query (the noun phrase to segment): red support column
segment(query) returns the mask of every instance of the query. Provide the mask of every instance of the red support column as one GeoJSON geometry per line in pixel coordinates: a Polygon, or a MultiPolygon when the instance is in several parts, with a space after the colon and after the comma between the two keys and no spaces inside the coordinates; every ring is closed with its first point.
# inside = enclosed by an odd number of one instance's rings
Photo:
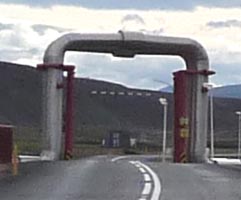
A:
{"type": "Polygon", "coordinates": [[[188,157],[189,147],[189,118],[188,113],[189,115],[188,104],[189,104],[188,99],[188,75],[187,71],[180,71],[173,73],[174,75],[174,117],[175,115],[174,122],[174,153],[173,158],[174,156],[174,162],[180,163],[184,163],[189,161],[189,155],[188,157]]]}
{"type": "Polygon", "coordinates": [[[74,72],[74,68],[72,68],[67,70],[66,70],[68,74],[67,75],[67,88],[66,107],[66,115],[65,134],[65,150],[64,157],[67,161],[68,160],[72,158],[73,144],[73,90],[74,72]]]}
{"type": "Polygon", "coordinates": [[[13,127],[9,125],[6,125],[0,124],[0,164],[7,163],[11,163],[12,157],[13,138],[13,127]]]}

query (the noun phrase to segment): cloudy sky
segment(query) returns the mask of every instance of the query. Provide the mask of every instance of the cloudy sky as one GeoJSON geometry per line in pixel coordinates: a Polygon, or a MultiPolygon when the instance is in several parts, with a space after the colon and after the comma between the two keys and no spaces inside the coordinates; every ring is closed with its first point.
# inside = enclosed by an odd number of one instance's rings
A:
{"type": "MultiPolygon", "coordinates": [[[[92,33],[115,33],[119,30],[136,31],[140,31],[146,34],[187,37],[197,40],[206,48],[211,62],[211,67],[217,74],[210,79],[215,85],[241,84],[241,0],[188,0],[184,1],[176,0],[171,1],[151,0],[123,0],[119,1],[115,0],[57,0],[53,1],[45,0],[40,1],[26,0],[0,0],[0,60],[23,64],[28,64],[34,66],[38,63],[42,63],[43,54],[48,44],[62,35],[69,32],[92,33]]],[[[167,85],[157,81],[160,80],[168,84],[172,84],[172,72],[185,68],[183,60],[178,57],[154,56],[150,57],[146,56],[138,56],[133,59],[126,59],[114,58],[110,55],[98,54],[74,53],[68,52],[64,63],[74,63],[77,67],[77,76],[106,80],[121,83],[132,87],[154,89],[158,89],[167,85]]]]}

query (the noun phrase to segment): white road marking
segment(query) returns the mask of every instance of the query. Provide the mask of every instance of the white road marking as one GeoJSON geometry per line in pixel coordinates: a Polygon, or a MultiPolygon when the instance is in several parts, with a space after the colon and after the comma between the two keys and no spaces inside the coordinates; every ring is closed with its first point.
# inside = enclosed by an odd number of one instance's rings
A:
{"type": "Polygon", "coordinates": [[[148,166],[139,161],[129,161],[129,163],[130,163],[137,167],[140,171],[143,171],[143,168],[146,172],[144,173],[142,172],[144,177],[144,180],[145,184],[143,189],[141,198],[138,199],[140,200],[147,200],[147,198],[150,194],[152,187],[152,180],[153,182],[153,191],[150,200],[159,200],[159,199],[161,192],[161,184],[159,179],[155,172],[148,166]]]}
{"type": "Polygon", "coordinates": [[[142,193],[142,195],[149,195],[151,191],[151,183],[145,183],[142,193]]]}
{"type": "Polygon", "coordinates": [[[138,168],[142,167],[138,164],[136,163],[135,163],[134,165],[138,168]]]}
{"type": "Polygon", "coordinates": [[[146,169],[151,176],[153,180],[154,186],[154,187],[151,198],[149,199],[152,200],[159,200],[159,199],[161,192],[161,186],[160,181],[158,177],[154,171],[148,166],[138,161],[135,163],[139,163],[144,169],[146,169]]]}
{"type": "Polygon", "coordinates": [[[119,160],[127,159],[132,158],[133,160],[133,157],[136,157],[137,159],[142,158],[158,158],[161,156],[159,155],[147,155],[149,156],[145,155],[124,155],[122,156],[118,156],[111,159],[112,162],[115,162],[119,160]]]}
{"type": "Polygon", "coordinates": [[[144,181],[146,182],[150,182],[151,180],[151,178],[149,174],[143,174],[144,176],[144,181]]]}
{"type": "Polygon", "coordinates": [[[134,165],[137,167],[141,167],[141,165],[135,161],[134,160],[134,165]]]}
{"type": "Polygon", "coordinates": [[[118,92],[118,95],[125,95],[125,93],[123,92],[118,92]]]}
{"type": "Polygon", "coordinates": [[[97,91],[91,91],[91,94],[95,94],[93,95],[97,94],[97,91]]]}
{"type": "Polygon", "coordinates": [[[240,166],[241,162],[239,159],[224,158],[213,158],[210,160],[215,161],[219,164],[228,164],[226,165],[230,164],[232,165],[235,164],[239,164],[240,166]]]}
{"type": "Polygon", "coordinates": [[[136,162],[134,161],[130,161],[128,162],[134,165],[136,162]]]}
{"type": "Polygon", "coordinates": [[[102,95],[106,95],[107,93],[107,91],[101,91],[100,94],[102,95]]]}
{"type": "Polygon", "coordinates": [[[146,170],[144,168],[140,167],[139,170],[141,173],[146,173],[146,170]]]}
{"type": "Polygon", "coordinates": [[[22,155],[17,156],[19,157],[21,163],[22,162],[28,162],[41,161],[41,157],[40,156],[36,156],[22,155]]]}
{"type": "Polygon", "coordinates": [[[128,155],[126,156],[119,156],[111,159],[111,162],[115,162],[119,160],[126,159],[130,157],[132,157],[128,155]]]}

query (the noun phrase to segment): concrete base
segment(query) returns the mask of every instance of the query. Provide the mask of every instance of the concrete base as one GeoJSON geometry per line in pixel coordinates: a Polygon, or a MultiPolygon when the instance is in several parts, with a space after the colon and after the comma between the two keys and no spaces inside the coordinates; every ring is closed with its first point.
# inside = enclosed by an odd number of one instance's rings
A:
{"type": "Polygon", "coordinates": [[[40,160],[45,161],[51,161],[56,160],[57,156],[56,158],[56,153],[52,151],[50,151],[44,150],[46,151],[42,151],[40,155],[40,160]]]}

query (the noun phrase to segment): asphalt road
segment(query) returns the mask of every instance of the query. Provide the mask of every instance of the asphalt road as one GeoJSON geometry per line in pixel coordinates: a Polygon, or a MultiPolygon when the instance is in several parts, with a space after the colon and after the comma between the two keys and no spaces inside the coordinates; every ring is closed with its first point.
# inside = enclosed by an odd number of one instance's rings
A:
{"type": "Polygon", "coordinates": [[[18,176],[14,177],[10,176],[0,176],[0,200],[81,200],[79,199],[89,200],[156,200],[160,199],[165,200],[201,200],[205,199],[210,200],[214,199],[223,200],[241,200],[241,166],[233,165],[224,166],[213,164],[176,164],[156,162],[152,157],[120,157],[99,156],[79,160],[71,161],[44,162],[26,163],[21,165],[18,176]]]}

